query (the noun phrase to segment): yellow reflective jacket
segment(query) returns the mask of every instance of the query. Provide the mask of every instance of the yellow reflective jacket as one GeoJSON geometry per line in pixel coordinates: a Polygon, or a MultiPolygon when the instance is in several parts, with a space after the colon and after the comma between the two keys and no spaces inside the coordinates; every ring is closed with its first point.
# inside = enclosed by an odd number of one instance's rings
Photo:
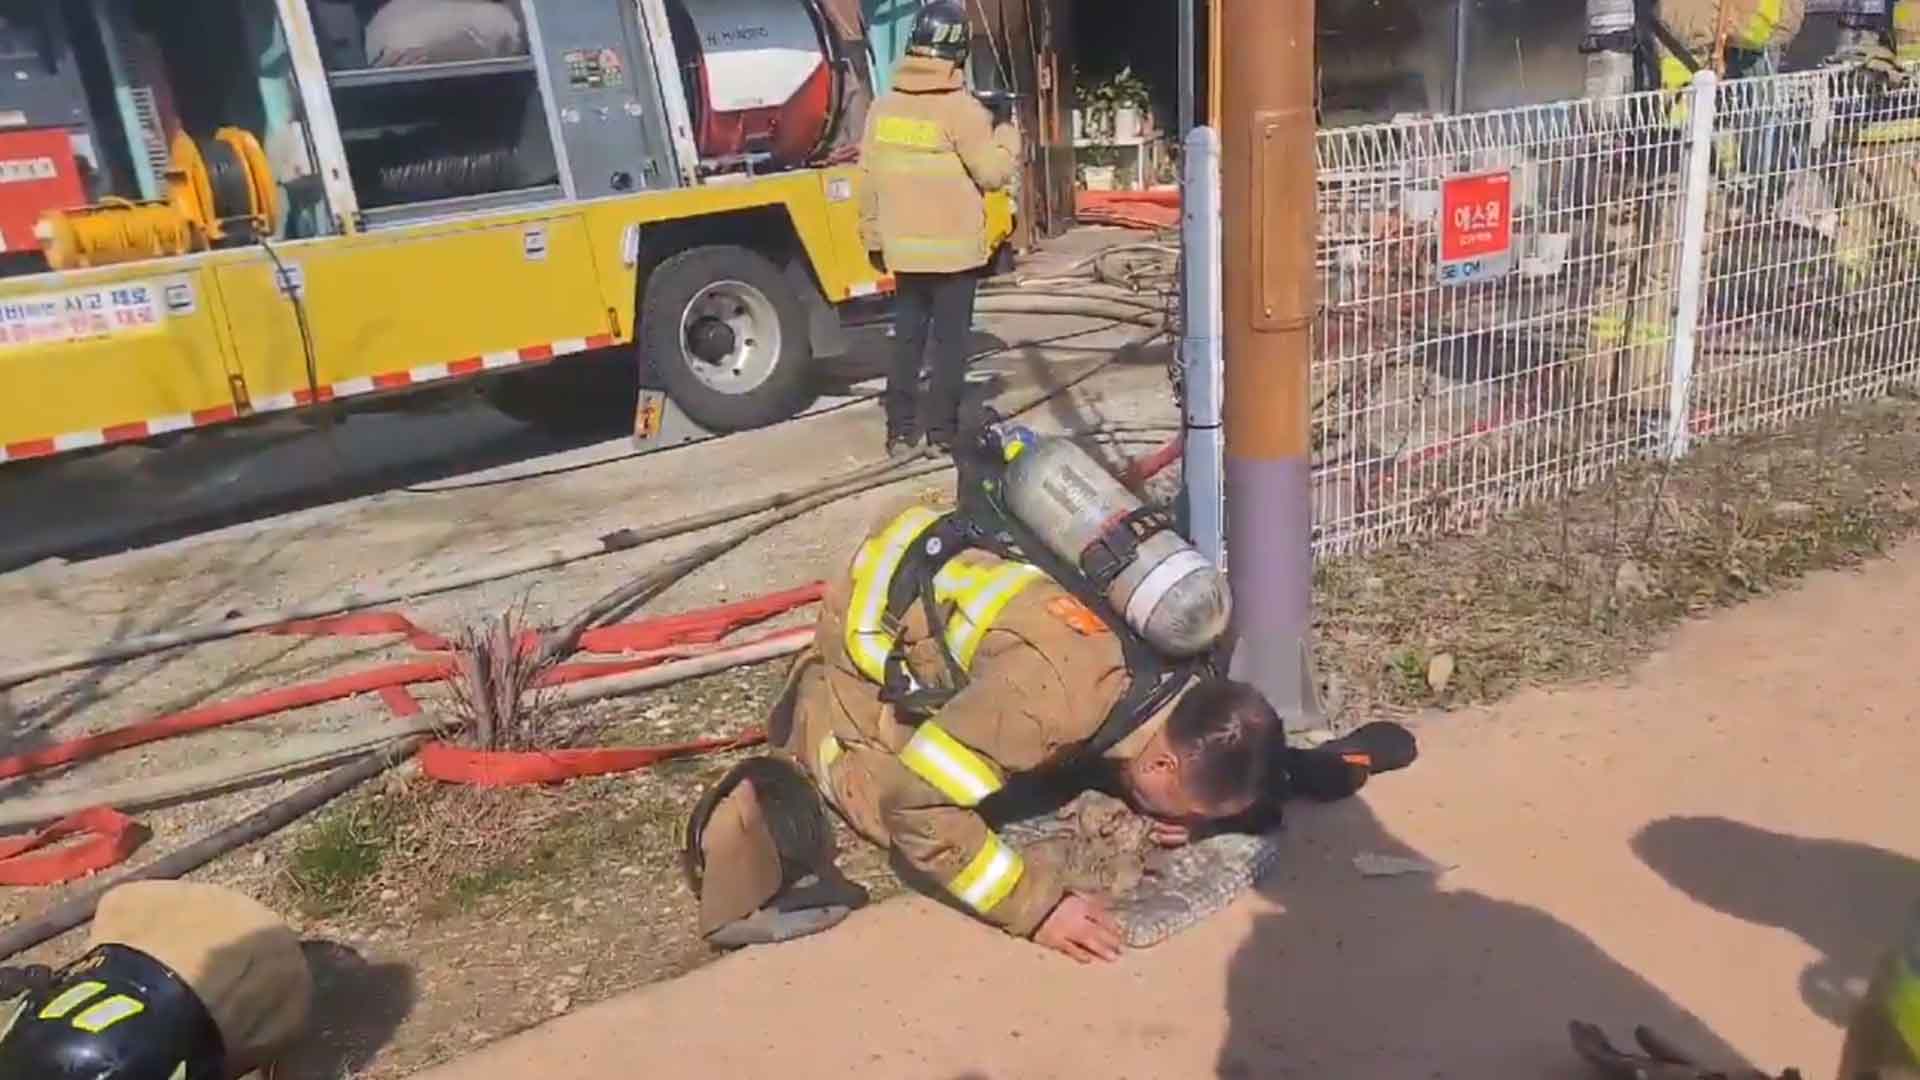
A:
{"type": "MultiPolygon", "coordinates": [[[[1805,0],[1725,0],[1725,22],[1728,48],[1757,52],[1770,48],[1784,48],[1798,35],[1805,18],[1805,0]]],[[[1686,46],[1697,64],[1711,65],[1722,25],[1722,0],[1660,0],[1657,7],[1658,15],[1686,46]]],[[[1670,54],[1663,45],[1660,50],[1662,84],[1670,90],[1689,83],[1692,74],[1684,62],[1670,54]]]]}
{"type": "Polygon", "coordinates": [[[985,266],[993,254],[984,193],[1007,189],[1016,177],[1021,153],[1019,135],[1010,125],[994,126],[988,110],[967,91],[959,67],[947,61],[909,55],[895,73],[893,88],[872,106],[861,151],[861,235],[868,251],[881,252],[890,271],[913,273],[951,273],[985,266]]]}

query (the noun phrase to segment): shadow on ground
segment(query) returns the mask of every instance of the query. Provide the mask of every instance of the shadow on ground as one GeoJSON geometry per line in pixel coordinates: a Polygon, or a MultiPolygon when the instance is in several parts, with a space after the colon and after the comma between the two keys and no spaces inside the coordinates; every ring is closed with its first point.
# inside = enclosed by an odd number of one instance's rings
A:
{"type": "Polygon", "coordinates": [[[370,1064],[412,1011],[417,992],[412,969],[400,964],[371,964],[350,947],[329,941],[313,940],[301,943],[314,977],[315,998],[306,1036],[292,1052],[281,1057],[272,1074],[275,1080],[332,1080],[353,1075],[370,1064]]]}
{"type": "Polygon", "coordinates": [[[1635,1024],[1648,1024],[1713,1066],[1732,1066],[1739,1056],[1694,1016],[1575,930],[1541,911],[1471,891],[1443,889],[1429,874],[1363,879],[1352,864],[1359,853],[1419,856],[1386,831],[1363,801],[1300,808],[1290,816],[1286,856],[1259,891],[1283,911],[1261,915],[1229,968],[1229,1031],[1217,1063],[1218,1076],[1230,1080],[1290,1077],[1591,1078],[1569,1048],[1566,1024],[1574,1017],[1596,1023],[1623,1040],[1635,1024]]]}
{"type": "Polygon", "coordinates": [[[1649,867],[1697,902],[1744,921],[1793,933],[1821,956],[1800,974],[1800,993],[1811,1011],[1837,1025],[1844,1025],[1889,943],[1898,939],[1905,916],[1920,893],[1920,860],[1863,844],[1788,835],[1721,818],[1673,817],[1649,824],[1634,837],[1633,850],[1649,867]]]}

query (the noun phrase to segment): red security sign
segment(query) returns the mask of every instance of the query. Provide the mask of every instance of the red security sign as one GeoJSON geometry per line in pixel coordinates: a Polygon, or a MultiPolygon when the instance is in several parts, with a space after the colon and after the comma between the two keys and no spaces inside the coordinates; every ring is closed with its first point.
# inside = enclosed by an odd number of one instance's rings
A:
{"type": "Polygon", "coordinates": [[[1504,271],[1511,265],[1512,233],[1512,177],[1509,170],[1454,176],[1443,181],[1441,189],[1440,256],[1442,281],[1470,279],[1504,271]],[[1447,271],[1458,266],[1452,275],[1447,271]]]}

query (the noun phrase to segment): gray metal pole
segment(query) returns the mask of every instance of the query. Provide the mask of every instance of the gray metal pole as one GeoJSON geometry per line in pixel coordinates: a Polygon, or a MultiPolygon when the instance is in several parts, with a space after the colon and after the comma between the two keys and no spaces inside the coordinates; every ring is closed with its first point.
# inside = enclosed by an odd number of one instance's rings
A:
{"type": "Polygon", "coordinates": [[[1194,129],[1196,122],[1196,82],[1197,54],[1196,0],[1178,0],[1178,45],[1179,53],[1178,76],[1178,114],[1179,132],[1183,138],[1194,129]]]}
{"type": "Polygon", "coordinates": [[[1185,139],[1182,249],[1185,323],[1181,357],[1184,393],[1184,477],[1188,535],[1199,551],[1217,566],[1226,568],[1224,442],[1223,413],[1224,383],[1220,140],[1216,130],[1205,126],[1193,128],[1185,139]]]}
{"type": "Polygon", "coordinates": [[[1473,0],[1456,0],[1456,7],[1453,66],[1453,81],[1451,111],[1456,114],[1466,113],[1466,72],[1470,49],[1469,44],[1470,24],[1473,0]]]}

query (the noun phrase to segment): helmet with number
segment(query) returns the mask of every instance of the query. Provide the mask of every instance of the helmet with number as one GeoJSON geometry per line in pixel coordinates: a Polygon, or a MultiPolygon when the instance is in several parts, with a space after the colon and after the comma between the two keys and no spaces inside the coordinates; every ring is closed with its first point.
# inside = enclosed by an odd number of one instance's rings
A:
{"type": "Polygon", "coordinates": [[[65,1080],[230,1080],[267,1063],[302,1030],[312,1001],[312,979],[295,934],[275,914],[249,899],[218,887],[175,882],[145,882],[121,886],[103,897],[95,919],[90,951],[56,975],[51,986],[22,997],[0,1035],[0,1075],[65,1080]]]}
{"type": "Polygon", "coordinates": [[[224,1045],[210,1014],[192,990],[164,965],[144,953],[121,946],[101,945],[61,972],[49,988],[21,999],[0,1042],[0,1075],[65,1080],[227,1080],[224,1045]]]}
{"type": "Polygon", "coordinates": [[[967,12],[963,5],[955,0],[934,0],[922,9],[913,27],[908,46],[908,53],[944,59],[959,64],[966,60],[970,51],[970,30],[967,12]]]}

